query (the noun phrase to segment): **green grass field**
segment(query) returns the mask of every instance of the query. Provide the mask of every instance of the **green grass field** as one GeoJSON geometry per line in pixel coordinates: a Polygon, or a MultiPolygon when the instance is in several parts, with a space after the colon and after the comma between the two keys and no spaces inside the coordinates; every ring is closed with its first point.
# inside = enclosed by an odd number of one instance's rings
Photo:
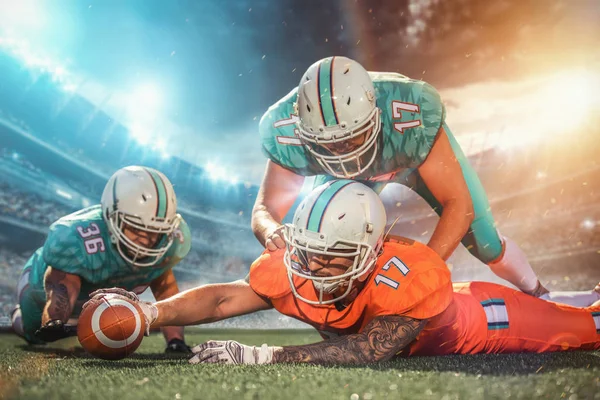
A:
{"type": "MultiPolygon", "coordinates": [[[[85,353],[75,338],[47,347],[26,347],[20,339],[11,335],[0,335],[0,398],[49,399],[193,399],[381,399],[470,399],[600,399],[600,353],[586,352],[544,354],[425,357],[396,360],[385,364],[363,367],[325,367],[301,365],[241,366],[207,365],[190,365],[185,358],[168,357],[163,354],[164,342],[160,335],[149,336],[132,357],[121,361],[109,362],[93,358],[85,353]]],[[[209,339],[234,339],[246,344],[266,343],[281,345],[309,343],[320,340],[315,331],[263,331],[188,329],[187,342],[197,344],[209,339]]]]}

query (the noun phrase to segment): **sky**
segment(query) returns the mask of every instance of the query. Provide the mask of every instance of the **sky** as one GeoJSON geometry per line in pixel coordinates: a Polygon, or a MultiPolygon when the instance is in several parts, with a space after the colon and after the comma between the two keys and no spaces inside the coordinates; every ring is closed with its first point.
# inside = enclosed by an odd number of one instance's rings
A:
{"type": "Polygon", "coordinates": [[[13,37],[27,44],[32,51],[60,62],[72,77],[80,93],[147,139],[164,141],[167,152],[198,165],[219,164],[248,182],[259,183],[265,162],[258,140],[257,124],[265,110],[295,86],[306,68],[316,60],[334,54],[356,58],[370,69],[396,71],[431,83],[440,90],[447,107],[449,125],[467,153],[473,153],[492,145],[509,148],[517,143],[530,143],[548,132],[563,132],[566,122],[556,121],[557,109],[574,111],[562,114],[572,125],[600,107],[599,94],[600,46],[594,45],[600,6],[594,1],[522,1],[500,0],[485,7],[470,0],[443,2],[432,0],[397,2],[373,1],[307,1],[125,0],[53,0],[0,0],[0,35],[13,37]],[[528,141],[518,140],[527,131],[528,141]]]}

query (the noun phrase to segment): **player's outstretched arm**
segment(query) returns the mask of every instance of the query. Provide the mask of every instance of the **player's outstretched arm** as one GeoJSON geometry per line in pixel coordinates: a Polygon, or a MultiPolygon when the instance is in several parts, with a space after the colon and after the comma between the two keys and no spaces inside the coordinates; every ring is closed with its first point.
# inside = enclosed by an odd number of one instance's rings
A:
{"type": "Polygon", "coordinates": [[[65,325],[73,310],[75,303],[80,291],[81,283],[79,276],[61,271],[49,266],[46,271],[44,277],[44,284],[47,300],[42,315],[42,324],[40,328],[36,333],[36,337],[47,342],[52,342],[72,335],[74,330],[65,325]]]}
{"type": "Polygon", "coordinates": [[[371,321],[361,333],[339,337],[314,344],[298,346],[275,347],[264,344],[260,347],[244,345],[235,341],[209,341],[197,346],[192,349],[194,356],[190,359],[190,363],[260,364],[281,363],[307,363],[331,365],[365,364],[388,360],[398,353],[404,347],[413,341],[428,321],[399,316],[380,316],[371,321]]]}
{"type": "Polygon", "coordinates": [[[455,250],[466,233],[474,217],[473,206],[471,196],[464,178],[462,170],[443,127],[442,127],[427,159],[417,170],[427,187],[442,206],[443,210],[439,221],[429,242],[428,246],[438,253],[442,259],[446,260],[455,250]]]}
{"type": "Polygon", "coordinates": [[[285,244],[281,230],[281,222],[295,201],[302,187],[305,178],[276,164],[268,159],[264,176],[255,203],[253,210],[251,223],[253,232],[261,244],[266,248],[273,251],[279,248],[284,248],[285,244]]]}
{"type": "Polygon", "coordinates": [[[413,341],[424,327],[427,321],[401,316],[381,316],[372,320],[361,333],[338,337],[314,344],[298,346],[286,346],[274,351],[273,358],[273,363],[306,363],[335,365],[358,364],[365,364],[389,360],[403,348],[413,341]]]}
{"type": "Polygon", "coordinates": [[[272,308],[270,302],[256,294],[246,281],[241,280],[236,282],[217,284],[213,284],[197,287],[180,293],[168,299],[155,303],[158,313],[156,320],[152,323],[152,327],[193,325],[213,322],[258,311],[272,308]]]}
{"type": "MultiPolygon", "coordinates": [[[[150,283],[150,287],[154,296],[157,301],[165,300],[179,293],[179,290],[175,276],[172,270],[168,270],[150,283]]],[[[160,328],[167,343],[167,347],[166,351],[171,352],[183,352],[190,353],[190,348],[185,344],[184,337],[184,328],[180,326],[165,326],[160,328]]]]}

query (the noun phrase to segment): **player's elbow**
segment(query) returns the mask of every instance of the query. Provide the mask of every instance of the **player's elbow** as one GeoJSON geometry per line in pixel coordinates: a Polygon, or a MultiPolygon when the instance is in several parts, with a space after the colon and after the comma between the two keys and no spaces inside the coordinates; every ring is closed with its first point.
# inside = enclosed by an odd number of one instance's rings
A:
{"type": "Polygon", "coordinates": [[[232,297],[227,295],[221,295],[216,298],[215,308],[214,306],[213,310],[211,320],[218,321],[232,317],[234,314],[232,311],[232,297]]]}
{"type": "Polygon", "coordinates": [[[254,231],[255,230],[259,227],[262,216],[263,213],[267,212],[267,210],[264,204],[260,203],[259,205],[258,201],[254,206],[252,210],[251,219],[251,227],[254,231]]]}

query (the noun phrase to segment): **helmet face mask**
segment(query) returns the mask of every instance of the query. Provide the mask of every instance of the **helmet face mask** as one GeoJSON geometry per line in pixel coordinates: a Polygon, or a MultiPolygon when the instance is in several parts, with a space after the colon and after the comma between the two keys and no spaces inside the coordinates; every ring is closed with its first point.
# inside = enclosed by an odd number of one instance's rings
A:
{"type": "Polygon", "coordinates": [[[132,223],[136,219],[119,212],[114,212],[109,217],[107,223],[111,234],[111,238],[117,249],[121,257],[127,262],[136,267],[149,267],[155,265],[164,255],[169,249],[173,242],[173,232],[179,224],[179,222],[171,228],[166,229],[153,226],[144,226],[139,223],[132,223]],[[158,233],[159,235],[155,243],[152,247],[147,247],[130,238],[125,232],[130,227],[137,231],[147,232],[153,234],[158,233]]]}
{"type": "Polygon", "coordinates": [[[177,204],[175,194],[171,184],[163,174],[150,168],[140,167],[127,167],[119,170],[109,179],[102,196],[102,206],[103,216],[110,232],[111,240],[124,260],[135,267],[150,267],[156,265],[169,249],[173,243],[173,234],[181,222],[181,216],[176,213],[177,204]],[[150,247],[144,245],[136,238],[158,235],[156,242],[150,247]],[[128,236],[127,230],[132,237],[128,236]]]}
{"type": "Polygon", "coordinates": [[[342,57],[331,57],[319,61],[311,66],[304,75],[300,83],[298,91],[297,113],[299,118],[298,127],[299,136],[310,153],[327,173],[338,178],[352,178],[366,171],[376,158],[378,145],[377,138],[381,129],[380,110],[377,106],[373,84],[367,71],[355,61],[342,57]],[[347,142],[365,134],[365,139],[359,147],[347,146],[347,142]],[[327,150],[335,147],[342,148],[355,147],[341,153],[335,154],[327,150]]]}
{"type": "Polygon", "coordinates": [[[375,250],[368,244],[356,242],[339,241],[331,247],[319,245],[318,242],[308,242],[301,244],[304,240],[295,236],[293,225],[288,224],[285,231],[286,247],[284,262],[288,271],[288,278],[294,295],[305,303],[316,305],[326,305],[335,303],[343,299],[350,293],[354,282],[370,272],[377,258],[375,250]],[[308,267],[310,260],[306,253],[311,253],[331,257],[341,257],[353,260],[352,264],[344,273],[334,276],[314,276],[308,267]],[[303,279],[307,279],[311,281],[317,293],[317,301],[311,300],[304,297],[298,292],[294,280],[295,276],[303,279]],[[334,297],[334,293],[346,285],[346,288],[342,294],[334,297]]]}
{"type": "Polygon", "coordinates": [[[375,160],[378,154],[378,145],[377,141],[380,128],[379,108],[374,110],[375,116],[357,130],[348,134],[348,136],[341,139],[324,139],[312,136],[311,138],[304,137],[306,147],[326,173],[339,178],[353,178],[365,172],[372,164],[375,160]],[[331,151],[337,146],[343,147],[354,147],[350,150],[342,153],[331,151]],[[355,147],[347,143],[364,136],[364,141],[360,145],[355,147]]]}
{"type": "MultiPolygon", "coordinates": [[[[351,291],[355,281],[362,281],[368,277],[375,264],[382,245],[386,219],[383,205],[377,194],[365,185],[354,181],[341,180],[329,182],[317,188],[305,198],[296,211],[292,224],[286,224],[285,231],[286,250],[284,260],[293,294],[300,300],[309,304],[324,305],[335,303],[345,298],[351,291]],[[319,276],[311,271],[310,264],[315,255],[332,258],[346,258],[348,267],[342,273],[332,276],[319,276]],[[301,294],[299,289],[305,281],[310,281],[316,292],[317,300],[312,300],[301,294]]],[[[333,268],[334,264],[323,268],[333,268]]]]}

